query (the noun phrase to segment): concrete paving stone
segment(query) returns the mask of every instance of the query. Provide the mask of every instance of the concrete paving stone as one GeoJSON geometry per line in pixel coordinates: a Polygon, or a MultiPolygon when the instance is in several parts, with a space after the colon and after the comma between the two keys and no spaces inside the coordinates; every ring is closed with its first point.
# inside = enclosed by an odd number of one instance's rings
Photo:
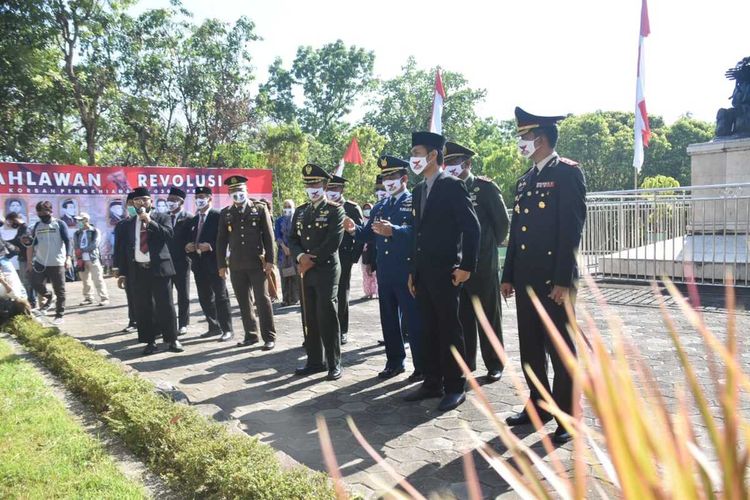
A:
{"type": "MultiPolygon", "coordinates": [[[[325,470],[316,432],[315,413],[325,415],[341,464],[347,465],[341,473],[353,491],[361,491],[365,498],[375,498],[380,488],[374,481],[384,473],[353,438],[344,417],[351,414],[369,443],[426,495],[442,492],[462,494],[464,481],[461,454],[475,443],[461,426],[466,422],[483,441],[499,446],[499,440],[488,420],[469,402],[446,414],[436,411],[438,398],[410,404],[401,399],[418,385],[406,383],[406,375],[386,381],[376,379],[385,362],[384,351],[375,344],[382,335],[378,324],[378,301],[356,301],[362,294],[358,265],[353,273],[350,315],[350,343],[343,347],[344,378],[334,382],[324,381],[325,374],[302,378],[292,376],[293,369],[305,362],[298,309],[281,311],[275,318],[278,335],[277,348],[268,354],[257,349],[237,349],[197,338],[206,328],[193,290],[193,323],[185,340],[186,352],[178,356],[162,350],[154,356],[142,357],[134,334],[113,333],[113,324],[120,328],[127,322],[124,295],[119,290],[112,293],[112,305],[104,310],[70,307],[63,330],[80,340],[90,342],[116,362],[154,382],[165,379],[174,383],[194,402],[210,405],[211,411],[237,417],[236,428],[257,436],[293,459],[319,470],[325,470]]],[[[676,390],[685,390],[685,378],[658,310],[647,306],[622,305],[617,301],[643,302],[649,290],[607,284],[601,288],[612,297],[620,297],[608,310],[619,317],[625,334],[640,353],[671,408],[676,406],[676,390]]],[[[670,311],[701,384],[711,389],[715,378],[707,367],[707,356],[702,339],[674,306],[670,311]]],[[[517,394],[507,373],[500,382],[481,387],[500,417],[521,409],[528,392],[517,394]]],[[[500,477],[474,454],[485,498],[517,498],[500,477]]],[[[503,317],[505,345],[511,367],[520,372],[515,306],[510,300],[503,317]]],[[[606,343],[611,339],[605,311],[585,297],[589,290],[583,289],[577,308],[588,310],[606,343]]],[[[703,317],[720,339],[725,339],[726,315],[722,311],[710,312],[704,308],[703,317]]],[[[750,364],[750,336],[738,337],[741,363],[750,364]]],[[[707,438],[695,406],[689,408],[701,445],[707,438]]],[[[737,331],[750,331],[750,314],[737,314],[737,331]]],[[[66,288],[73,304],[81,294],[80,283],[69,283],[66,288]]],[[[539,436],[531,432],[522,442],[539,449],[539,436]]],[[[238,310],[232,296],[234,327],[241,332],[238,310]]],[[[718,413],[717,397],[710,391],[709,398],[713,413],[718,413]]],[[[589,406],[586,411],[590,425],[598,425],[589,406]]],[[[560,456],[570,456],[570,445],[557,450],[560,456]]],[[[742,412],[750,413],[750,402],[743,401],[742,412]]],[[[409,374],[411,370],[410,353],[406,355],[409,374]]],[[[554,432],[554,424],[549,424],[545,432],[554,432]]],[[[484,375],[481,363],[477,375],[484,375]]],[[[387,487],[395,482],[387,478],[387,487]]]]}

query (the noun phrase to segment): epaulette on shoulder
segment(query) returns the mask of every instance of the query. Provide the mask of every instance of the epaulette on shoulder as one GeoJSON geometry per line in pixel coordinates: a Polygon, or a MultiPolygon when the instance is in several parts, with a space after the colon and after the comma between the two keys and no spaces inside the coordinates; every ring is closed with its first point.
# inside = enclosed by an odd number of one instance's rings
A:
{"type": "Polygon", "coordinates": [[[229,211],[232,207],[233,205],[231,204],[222,208],[221,207],[220,213],[225,213],[229,211]]]}
{"type": "Polygon", "coordinates": [[[306,207],[310,205],[310,202],[306,202],[304,203],[303,203],[296,208],[298,209],[302,209],[300,208],[306,207]]]}
{"type": "Polygon", "coordinates": [[[344,203],[345,205],[349,205],[354,207],[358,207],[359,205],[356,203],[349,200],[345,200],[344,203]]]}
{"type": "Polygon", "coordinates": [[[343,204],[327,199],[326,198],[326,203],[329,205],[337,207],[341,207],[342,205],[343,204]]]}
{"type": "Polygon", "coordinates": [[[494,181],[490,178],[486,176],[482,175],[478,175],[480,176],[476,176],[477,179],[484,182],[489,183],[494,183],[494,181]]]}
{"type": "Polygon", "coordinates": [[[579,167],[579,163],[573,160],[567,158],[561,157],[559,159],[559,163],[572,167],[578,168],[579,167]]]}

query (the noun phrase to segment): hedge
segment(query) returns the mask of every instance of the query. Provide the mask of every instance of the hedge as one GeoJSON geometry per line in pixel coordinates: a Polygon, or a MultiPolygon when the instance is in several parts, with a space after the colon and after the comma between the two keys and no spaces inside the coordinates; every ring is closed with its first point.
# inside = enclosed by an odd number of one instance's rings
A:
{"type": "Polygon", "coordinates": [[[191,498],[306,499],[331,499],[336,496],[326,475],[303,467],[283,471],[271,447],[250,436],[230,434],[223,426],[208,419],[189,406],[175,403],[155,393],[154,385],[135,374],[129,374],[121,367],[55,328],[46,328],[29,318],[18,317],[5,325],[8,332],[16,337],[73,391],[92,406],[135,454],[142,458],[151,469],[165,478],[173,490],[191,498]]]}

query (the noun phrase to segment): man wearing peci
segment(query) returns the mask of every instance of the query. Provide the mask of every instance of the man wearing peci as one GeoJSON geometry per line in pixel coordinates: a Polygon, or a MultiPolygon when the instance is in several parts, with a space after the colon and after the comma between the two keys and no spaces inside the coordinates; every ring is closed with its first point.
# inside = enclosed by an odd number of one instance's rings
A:
{"type": "MultiPolygon", "coordinates": [[[[503,272],[501,290],[504,297],[510,297],[515,291],[521,360],[522,366],[528,365],[562,411],[572,415],[574,404],[571,378],[551,340],[543,323],[532,302],[529,291],[533,291],[574,355],[575,346],[566,326],[576,320],[567,316],[564,302],[569,301],[574,308],[578,274],[577,253],[586,216],[586,188],[583,173],[576,162],[560,157],[555,150],[558,134],[556,123],[566,117],[560,116],[535,116],[517,107],[515,111],[517,123],[518,145],[521,155],[532,160],[534,164],[517,182],[508,249],[503,272]],[[551,391],[547,371],[547,354],[551,358],[554,371],[554,383],[551,391]]],[[[527,374],[526,377],[531,394],[525,405],[534,405],[544,422],[551,420],[551,415],[541,410],[538,404],[542,397],[527,374]]],[[[505,419],[509,426],[525,425],[531,422],[526,409],[505,419]]],[[[572,436],[559,424],[552,439],[559,444],[569,441],[572,436]]]]}
{"type": "Polygon", "coordinates": [[[415,187],[413,196],[415,241],[413,263],[409,279],[410,292],[416,297],[423,323],[424,382],[417,390],[406,397],[407,402],[442,397],[437,410],[447,411],[455,408],[465,401],[465,378],[452,353],[451,347],[455,347],[459,355],[465,358],[465,345],[458,312],[461,288],[475,270],[480,236],[480,227],[464,182],[442,171],[445,140],[441,135],[428,132],[413,132],[410,167],[415,174],[423,176],[423,180],[415,187]]]}
{"type": "Polygon", "coordinates": [[[217,238],[220,212],[212,208],[212,190],[208,187],[196,187],[195,192],[195,199],[196,215],[188,221],[186,231],[187,242],[183,250],[190,258],[200,305],[208,323],[208,330],[199,337],[206,338],[213,336],[218,336],[218,340],[223,342],[233,338],[230,303],[226,282],[219,274],[216,256],[217,238]]]}
{"type": "Polygon", "coordinates": [[[306,376],[328,370],[327,380],[336,380],[342,377],[339,323],[337,313],[338,286],[341,272],[338,250],[343,237],[344,208],[326,198],[326,186],[331,177],[323,168],[310,162],[303,167],[302,172],[306,192],[310,201],[299,206],[295,211],[292,222],[292,233],[289,240],[293,257],[298,262],[302,285],[302,308],[307,358],[306,364],[295,371],[297,376],[306,376]]]}
{"type": "Polygon", "coordinates": [[[445,171],[463,180],[467,188],[481,227],[479,254],[476,271],[464,285],[461,295],[460,306],[460,316],[466,348],[466,362],[471,370],[476,370],[477,339],[487,372],[486,380],[491,383],[501,379],[503,366],[496,352],[490,344],[486,334],[478,323],[471,298],[477,296],[482,308],[501,344],[503,343],[498,254],[498,248],[507,236],[509,225],[507,210],[499,188],[491,179],[481,176],[476,176],[471,172],[473,151],[454,142],[447,142],[445,149],[445,171]]]}
{"type": "Polygon", "coordinates": [[[190,267],[191,263],[185,251],[186,238],[185,234],[187,223],[192,219],[192,215],[184,210],[184,204],[186,197],[186,192],[173,186],[168,193],[167,203],[169,218],[174,234],[169,246],[176,273],[172,281],[177,294],[178,312],[178,335],[184,335],[187,331],[190,315],[190,298],[189,294],[190,282],[190,267]]]}
{"type": "MultiPolygon", "coordinates": [[[[346,232],[338,249],[341,268],[341,273],[338,290],[338,314],[340,329],[341,345],[348,343],[349,310],[349,305],[351,274],[352,267],[359,259],[363,250],[363,243],[353,235],[346,232]]],[[[326,194],[329,200],[340,204],[343,208],[346,216],[358,225],[362,224],[363,217],[360,205],[344,198],[344,191],[347,180],[337,175],[333,175],[327,186],[326,194]]]]}
{"type": "Polygon", "coordinates": [[[173,301],[171,280],[175,272],[168,245],[173,236],[173,231],[168,215],[153,211],[151,194],[146,187],[138,187],[133,192],[133,202],[137,215],[126,222],[121,234],[123,242],[127,265],[119,269],[118,287],[123,288],[129,280],[133,287],[133,294],[139,342],[146,343],[144,354],[152,354],[157,351],[156,338],[160,332],[172,352],[182,352],[183,348],[177,337],[176,315],[173,301]]]}

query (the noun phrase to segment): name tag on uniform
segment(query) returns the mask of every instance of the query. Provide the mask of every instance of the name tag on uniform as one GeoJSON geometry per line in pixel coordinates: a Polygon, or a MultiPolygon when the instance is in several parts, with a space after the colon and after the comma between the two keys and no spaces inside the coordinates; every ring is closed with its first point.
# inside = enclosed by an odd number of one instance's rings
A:
{"type": "Polygon", "coordinates": [[[315,222],[327,222],[327,220],[328,220],[326,216],[318,216],[317,218],[316,216],[315,222]]]}
{"type": "Polygon", "coordinates": [[[545,182],[537,182],[536,184],[536,188],[554,188],[555,186],[555,182],[553,181],[549,181],[545,182]]]}

